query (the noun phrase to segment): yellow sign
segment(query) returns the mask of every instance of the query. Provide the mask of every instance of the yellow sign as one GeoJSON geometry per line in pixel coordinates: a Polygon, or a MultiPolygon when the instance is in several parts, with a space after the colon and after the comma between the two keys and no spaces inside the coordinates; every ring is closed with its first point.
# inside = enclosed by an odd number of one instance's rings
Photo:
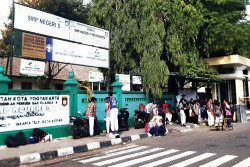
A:
{"type": "Polygon", "coordinates": [[[41,59],[46,59],[46,37],[44,37],[27,33],[23,33],[22,40],[22,56],[25,57],[41,59]]]}

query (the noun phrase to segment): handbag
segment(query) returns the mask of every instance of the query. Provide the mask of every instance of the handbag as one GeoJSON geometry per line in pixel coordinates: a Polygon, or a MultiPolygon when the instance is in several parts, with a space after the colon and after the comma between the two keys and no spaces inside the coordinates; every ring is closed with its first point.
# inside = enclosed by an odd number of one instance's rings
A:
{"type": "Polygon", "coordinates": [[[189,117],[194,117],[194,114],[191,108],[189,110],[189,117]]]}

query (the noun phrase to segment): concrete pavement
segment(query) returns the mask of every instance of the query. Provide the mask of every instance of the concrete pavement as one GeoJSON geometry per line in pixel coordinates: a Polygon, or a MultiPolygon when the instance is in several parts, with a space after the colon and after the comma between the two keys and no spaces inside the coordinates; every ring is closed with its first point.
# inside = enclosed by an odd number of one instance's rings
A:
{"type": "MultiPolygon", "coordinates": [[[[23,164],[46,160],[58,157],[81,152],[85,152],[91,150],[110,146],[140,139],[150,137],[152,135],[145,133],[144,129],[136,129],[132,128],[128,131],[120,132],[120,139],[112,139],[103,133],[93,138],[88,137],[79,139],[74,139],[71,137],[61,138],[55,139],[51,142],[39,143],[26,145],[15,148],[9,148],[5,146],[0,146],[0,166],[17,166],[23,164]]],[[[169,133],[178,132],[186,132],[190,131],[190,128],[195,128],[194,124],[187,124],[187,127],[182,127],[178,124],[174,124],[165,126],[169,133]]]]}

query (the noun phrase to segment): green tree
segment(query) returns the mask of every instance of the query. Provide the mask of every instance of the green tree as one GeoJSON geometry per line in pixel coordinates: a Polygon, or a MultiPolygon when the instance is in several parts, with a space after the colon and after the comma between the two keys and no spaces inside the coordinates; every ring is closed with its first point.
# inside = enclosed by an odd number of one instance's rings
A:
{"type": "Polygon", "coordinates": [[[202,0],[203,6],[200,11],[203,15],[203,19],[197,41],[196,42],[199,53],[202,57],[210,57],[223,56],[233,54],[238,54],[249,58],[249,54],[250,48],[249,44],[250,34],[250,26],[249,22],[245,21],[240,21],[244,19],[246,6],[242,0],[223,0],[217,1],[209,0],[203,1],[202,0]]]}
{"type": "Polygon", "coordinates": [[[198,1],[177,0],[175,1],[149,0],[136,0],[132,1],[112,0],[97,0],[93,2],[90,19],[90,23],[103,28],[110,29],[111,33],[111,51],[110,55],[111,67],[111,71],[108,76],[114,76],[115,73],[141,74],[143,78],[143,87],[146,93],[156,96],[162,94],[162,89],[166,84],[168,78],[169,72],[178,72],[195,76],[216,77],[216,72],[205,64],[199,56],[199,53],[196,48],[196,40],[203,17],[196,7],[202,8],[202,4],[198,1]]]}

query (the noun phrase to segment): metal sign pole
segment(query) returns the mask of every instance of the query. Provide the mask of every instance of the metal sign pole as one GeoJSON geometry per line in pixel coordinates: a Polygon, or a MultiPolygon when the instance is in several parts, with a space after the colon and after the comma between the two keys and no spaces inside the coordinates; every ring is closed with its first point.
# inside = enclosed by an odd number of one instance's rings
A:
{"type": "MultiPolygon", "coordinates": [[[[12,76],[13,62],[13,37],[14,23],[14,9],[15,11],[14,4],[14,0],[12,0],[12,17],[11,32],[11,41],[10,54],[11,58],[10,59],[10,78],[12,81],[12,76]]],[[[10,82],[11,85],[10,86],[12,89],[12,82],[10,82]]]]}

